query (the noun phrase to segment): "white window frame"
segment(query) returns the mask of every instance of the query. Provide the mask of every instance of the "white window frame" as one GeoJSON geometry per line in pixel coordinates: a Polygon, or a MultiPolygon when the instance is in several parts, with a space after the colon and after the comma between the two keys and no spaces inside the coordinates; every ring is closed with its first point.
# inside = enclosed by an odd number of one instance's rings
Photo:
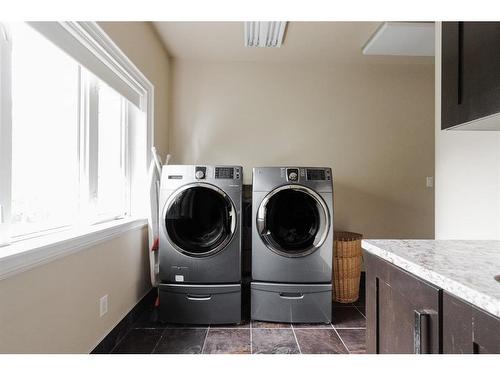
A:
{"type": "Polygon", "coordinates": [[[0,203],[0,246],[6,243],[10,237],[9,229],[9,225],[11,214],[10,210],[11,206],[11,165],[12,159],[11,154],[12,142],[11,144],[12,134],[12,129],[11,125],[12,119],[12,108],[10,95],[4,95],[11,92],[11,59],[12,43],[7,29],[0,23],[0,68],[0,107],[0,203]]]}
{"type": "MultiPolygon", "coordinates": [[[[128,117],[139,118],[145,125],[145,129],[124,127],[133,138],[132,142],[122,145],[130,159],[124,161],[125,173],[130,177],[131,183],[128,198],[130,210],[127,217],[110,221],[106,218],[104,223],[100,222],[83,228],[72,228],[68,230],[35,238],[22,240],[6,246],[0,246],[0,280],[13,275],[120,235],[128,231],[146,227],[147,197],[146,183],[148,166],[151,160],[150,152],[154,139],[154,86],[100,27],[96,22],[50,22],[56,32],[67,32],[91,53],[93,57],[111,71],[117,74],[123,82],[129,82],[136,92],[141,92],[140,101],[141,111],[132,111],[129,104],[122,110],[128,112],[128,117]]],[[[2,95],[7,89],[10,93],[10,53],[11,49],[10,38],[0,23],[0,62],[2,66],[0,73],[0,143],[0,150],[4,155],[0,154],[0,239],[6,223],[10,221],[10,202],[11,160],[3,156],[10,154],[11,112],[10,96],[2,95]]],[[[97,184],[97,174],[94,179],[90,173],[97,173],[93,159],[88,164],[84,164],[80,171],[80,178],[88,178],[89,183],[97,184]]],[[[87,127],[79,127],[87,130],[80,132],[79,157],[84,157],[90,137],[94,137],[95,130],[89,135],[87,127]]],[[[87,194],[91,190],[83,188],[82,194],[86,189],[87,194]]],[[[85,116],[84,109],[79,116],[85,116]]],[[[69,37],[63,34],[63,39],[69,37]]],[[[94,141],[93,147],[97,147],[94,141]]]]}
{"type": "Polygon", "coordinates": [[[121,112],[120,157],[121,168],[124,177],[127,182],[126,189],[125,207],[123,212],[103,215],[97,213],[97,204],[99,196],[98,185],[99,159],[99,146],[98,141],[99,125],[98,120],[99,104],[99,87],[102,82],[90,73],[80,69],[80,83],[82,87],[80,89],[80,122],[79,157],[81,169],[80,176],[81,196],[85,196],[84,201],[88,203],[86,207],[81,207],[83,211],[88,211],[86,215],[83,215],[82,219],[91,224],[101,223],[129,216],[131,213],[131,188],[130,167],[130,156],[131,152],[128,140],[128,127],[133,124],[133,119],[129,119],[129,104],[122,96],[121,101],[121,112]]]}

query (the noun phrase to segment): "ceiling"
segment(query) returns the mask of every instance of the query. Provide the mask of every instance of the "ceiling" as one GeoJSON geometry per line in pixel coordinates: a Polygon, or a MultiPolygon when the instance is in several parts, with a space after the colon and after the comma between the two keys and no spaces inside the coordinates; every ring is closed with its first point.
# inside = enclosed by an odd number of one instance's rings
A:
{"type": "Polygon", "coordinates": [[[433,57],[379,56],[364,56],[361,51],[364,45],[381,24],[381,22],[288,22],[283,46],[279,48],[249,48],[244,46],[244,22],[154,22],[154,25],[172,58],[184,60],[220,61],[292,62],[339,63],[433,63],[433,57]]]}

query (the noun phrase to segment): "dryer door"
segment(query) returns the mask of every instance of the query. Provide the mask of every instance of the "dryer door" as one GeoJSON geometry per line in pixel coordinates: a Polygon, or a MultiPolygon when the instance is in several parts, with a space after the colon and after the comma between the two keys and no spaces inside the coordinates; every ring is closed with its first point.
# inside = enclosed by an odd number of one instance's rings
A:
{"type": "Polygon", "coordinates": [[[224,249],[231,239],[236,229],[236,209],[228,195],[215,186],[204,183],[194,183],[183,187],[174,192],[165,205],[163,218],[168,239],[177,250],[187,255],[197,257],[210,256],[224,249]]]}
{"type": "Polygon", "coordinates": [[[330,217],[327,206],[321,196],[311,189],[301,185],[285,185],[274,190],[264,198],[257,212],[257,229],[260,236],[269,249],[280,255],[288,257],[299,257],[309,255],[320,247],[326,239],[330,226],[330,217]]]}

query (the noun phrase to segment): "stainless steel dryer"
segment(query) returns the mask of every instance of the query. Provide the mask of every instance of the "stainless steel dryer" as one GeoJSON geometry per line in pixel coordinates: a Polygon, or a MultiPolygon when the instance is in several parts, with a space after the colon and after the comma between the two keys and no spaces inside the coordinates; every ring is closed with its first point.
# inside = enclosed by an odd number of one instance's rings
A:
{"type": "Polygon", "coordinates": [[[189,324],[214,324],[237,323],[241,321],[241,230],[242,166],[171,165],[163,166],[160,191],[159,269],[160,283],[160,318],[167,322],[189,324]]]}
{"type": "Polygon", "coordinates": [[[333,234],[333,190],[331,168],[279,167],[253,168],[253,211],[254,225],[252,231],[252,262],[251,311],[252,319],[268,321],[307,323],[331,322],[333,234]]]}

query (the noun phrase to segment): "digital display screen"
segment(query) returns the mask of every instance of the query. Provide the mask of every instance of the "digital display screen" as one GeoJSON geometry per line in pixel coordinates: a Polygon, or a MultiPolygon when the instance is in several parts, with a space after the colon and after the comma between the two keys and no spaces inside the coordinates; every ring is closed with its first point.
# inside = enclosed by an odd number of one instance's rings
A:
{"type": "Polygon", "coordinates": [[[321,169],[307,169],[307,180],[324,180],[326,179],[325,174],[325,170],[321,169]]]}
{"type": "Polygon", "coordinates": [[[220,167],[216,167],[215,170],[215,178],[218,179],[233,179],[234,177],[234,168],[220,167]]]}

